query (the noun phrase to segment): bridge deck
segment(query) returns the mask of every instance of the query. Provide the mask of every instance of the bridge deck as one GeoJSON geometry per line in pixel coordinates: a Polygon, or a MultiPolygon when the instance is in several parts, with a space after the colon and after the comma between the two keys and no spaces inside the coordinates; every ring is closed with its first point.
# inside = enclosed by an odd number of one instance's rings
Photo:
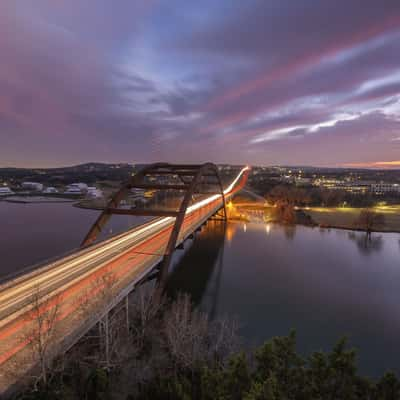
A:
{"type": "MultiPolygon", "coordinates": [[[[9,386],[32,367],[32,358],[30,342],[30,335],[36,323],[32,310],[32,297],[40,298],[40,314],[57,308],[57,338],[56,343],[58,351],[65,351],[83,335],[111,308],[132,290],[138,282],[155,268],[163,258],[174,223],[174,217],[156,218],[146,224],[98,244],[91,246],[4,284],[0,286],[0,393],[4,392],[9,386]]],[[[222,207],[222,195],[213,195],[198,202],[189,207],[185,215],[184,222],[178,238],[177,245],[181,243],[199,227],[203,224],[222,207]]],[[[227,198],[242,187],[247,177],[245,168],[224,192],[227,198]]]]}

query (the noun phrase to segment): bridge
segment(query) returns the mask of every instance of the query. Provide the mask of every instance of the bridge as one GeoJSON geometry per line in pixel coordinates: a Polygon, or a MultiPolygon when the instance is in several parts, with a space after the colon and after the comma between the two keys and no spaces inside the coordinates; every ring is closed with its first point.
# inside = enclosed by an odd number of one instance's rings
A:
{"type": "Polygon", "coordinates": [[[202,165],[172,165],[159,163],[146,167],[133,176],[114,194],[89,231],[82,243],[82,247],[68,255],[15,277],[0,285],[0,393],[6,393],[15,383],[37,367],[34,356],[35,334],[52,335],[51,354],[55,356],[68,350],[94,326],[101,321],[104,325],[104,329],[108,329],[108,313],[117,305],[125,302],[126,312],[129,306],[128,295],[142,282],[155,277],[161,290],[165,283],[174,250],[211,218],[226,218],[225,202],[245,185],[249,170],[248,166],[242,169],[228,186],[224,189],[216,166],[210,163],[202,165]],[[128,208],[123,201],[133,189],[177,191],[182,194],[179,209],[171,210],[163,208],[128,208]],[[97,237],[112,215],[147,215],[156,217],[148,222],[100,242],[96,242],[97,237]]]}

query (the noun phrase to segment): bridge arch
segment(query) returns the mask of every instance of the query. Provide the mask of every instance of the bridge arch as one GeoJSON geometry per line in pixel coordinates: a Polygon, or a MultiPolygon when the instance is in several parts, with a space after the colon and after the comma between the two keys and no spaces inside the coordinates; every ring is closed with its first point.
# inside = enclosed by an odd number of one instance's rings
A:
{"type": "Polygon", "coordinates": [[[217,166],[212,163],[207,163],[200,165],[185,165],[162,163],[155,163],[143,168],[127,180],[111,198],[92,226],[82,242],[81,247],[87,246],[93,243],[112,215],[132,215],[168,217],[174,217],[175,221],[167,245],[158,279],[161,284],[165,283],[172,258],[173,253],[177,245],[177,243],[187,210],[195,194],[220,194],[222,199],[223,219],[226,220],[226,209],[225,196],[220,175],[217,166]],[[127,209],[119,208],[120,204],[129,194],[131,190],[135,188],[153,190],[179,190],[184,192],[178,211],[167,211],[159,209],[127,209]],[[148,181],[149,176],[163,176],[178,177],[181,182],[178,184],[160,183],[148,181]],[[207,185],[217,186],[217,192],[210,192],[203,189],[207,185]],[[214,182],[209,182],[210,177],[214,179],[214,182]]]}

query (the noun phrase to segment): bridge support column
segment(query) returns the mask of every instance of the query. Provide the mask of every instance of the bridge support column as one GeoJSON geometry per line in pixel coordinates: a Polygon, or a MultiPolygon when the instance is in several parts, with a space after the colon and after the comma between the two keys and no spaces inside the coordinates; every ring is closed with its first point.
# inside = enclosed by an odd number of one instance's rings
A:
{"type": "Polygon", "coordinates": [[[126,321],[127,335],[129,336],[130,331],[129,316],[129,293],[125,298],[125,303],[126,321]]]}
{"type": "Polygon", "coordinates": [[[105,345],[105,353],[106,363],[107,369],[110,365],[110,341],[109,322],[109,313],[108,311],[104,317],[104,325],[105,345]]]}

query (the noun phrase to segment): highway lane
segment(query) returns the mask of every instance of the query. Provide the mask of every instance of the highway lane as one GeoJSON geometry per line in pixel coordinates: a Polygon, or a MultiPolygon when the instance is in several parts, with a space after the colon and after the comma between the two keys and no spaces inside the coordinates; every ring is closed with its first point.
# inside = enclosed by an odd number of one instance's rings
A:
{"type": "Polygon", "coordinates": [[[115,240],[112,241],[90,251],[83,251],[83,254],[79,254],[71,260],[65,261],[59,260],[56,266],[49,270],[46,269],[42,274],[36,275],[19,284],[19,282],[0,291],[0,326],[4,325],[8,316],[18,308],[24,306],[31,295],[36,288],[40,287],[40,291],[44,295],[50,292],[58,284],[64,284],[78,276],[82,276],[89,271],[100,267],[105,263],[120,255],[125,251],[154,235],[158,230],[163,228],[172,222],[164,220],[152,222],[150,226],[136,229],[115,240]]]}
{"type": "MultiPolygon", "coordinates": [[[[17,310],[21,309],[28,304],[34,290],[39,287],[41,295],[46,295],[57,288],[60,285],[64,285],[78,276],[83,276],[88,272],[101,267],[104,263],[109,262],[134,246],[146,240],[158,231],[168,227],[172,227],[175,218],[169,217],[165,218],[160,218],[110,241],[107,241],[100,246],[96,246],[93,250],[78,251],[75,257],[68,256],[66,260],[59,260],[52,269],[45,268],[43,273],[38,275],[36,274],[29,279],[22,282],[17,281],[15,285],[8,285],[2,290],[0,285],[0,327],[8,322],[8,317],[17,310]]],[[[220,199],[221,195],[213,195],[190,206],[186,214],[189,215],[202,207],[220,199]]],[[[225,191],[227,195],[231,192],[240,178],[244,171],[242,171],[225,191]]]]}
{"type": "MultiPolygon", "coordinates": [[[[82,250],[21,277],[0,286],[0,339],[2,343],[0,349],[0,367],[15,354],[22,350],[27,344],[17,340],[17,333],[27,326],[25,315],[30,307],[32,296],[38,287],[44,302],[60,294],[63,302],[62,314],[64,318],[70,317],[76,310],[77,306],[73,300],[84,290],[92,290],[91,285],[96,278],[102,276],[111,268],[118,280],[120,289],[129,282],[133,282],[149,271],[162,259],[175,218],[170,217],[155,219],[146,224],[110,239],[82,250]]],[[[188,208],[179,239],[181,241],[203,223],[221,207],[222,201],[221,195],[213,195],[195,203],[188,208]]],[[[246,168],[241,171],[233,182],[224,191],[228,199],[240,186],[238,182],[246,172],[246,168]]],[[[71,329],[76,327],[71,325],[71,329]]]]}

